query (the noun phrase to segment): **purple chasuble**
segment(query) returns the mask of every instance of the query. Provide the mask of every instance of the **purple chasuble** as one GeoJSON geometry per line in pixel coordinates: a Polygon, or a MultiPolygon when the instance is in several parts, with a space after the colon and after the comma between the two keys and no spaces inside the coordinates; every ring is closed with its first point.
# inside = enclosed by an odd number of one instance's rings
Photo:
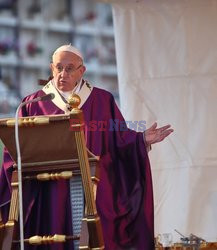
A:
{"type": "MultiPolygon", "coordinates": [[[[154,228],[153,205],[153,195],[150,165],[143,138],[143,133],[127,129],[117,129],[116,124],[124,120],[111,94],[105,90],[94,88],[92,92],[82,107],[86,124],[86,132],[87,146],[91,152],[100,157],[100,181],[98,185],[96,202],[98,213],[101,219],[106,250],[117,250],[121,249],[138,250],[150,250],[154,249],[154,228]]],[[[63,180],[40,183],[36,181],[25,181],[23,184],[24,229],[25,233],[25,238],[35,235],[50,235],[59,234],[72,235],[71,209],[70,200],[69,181],[63,180]]],[[[4,161],[0,177],[0,204],[4,222],[7,221],[9,210],[9,203],[11,195],[11,188],[10,184],[13,162],[7,150],[4,151],[4,161]]],[[[50,101],[27,104],[21,111],[21,116],[49,115],[63,114],[63,111],[50,101]]],[[[69,241],[67,243],[48,245],[38,247],[25,245],[25,249],[50,249],[54,250],[73,249],[73,243],[69,241]]],[[[41,90],[31,95],[26,97],[24,101],[32,99],[45,94],[41,90]]]]}

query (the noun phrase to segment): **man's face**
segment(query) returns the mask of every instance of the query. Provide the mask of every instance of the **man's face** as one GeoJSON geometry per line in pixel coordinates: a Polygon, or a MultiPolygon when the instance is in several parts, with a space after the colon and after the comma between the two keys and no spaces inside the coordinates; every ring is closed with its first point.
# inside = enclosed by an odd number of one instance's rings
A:
{"type": "Polygon", "coordinates": [[[82,77],[85,71],[85,67],[83,65],[82,59],[75,54],[70,52],[59,52],[54,55],[53,59],[53,63],[50,65],[56,86],[59,90],[64,91],[72,91],[76,84],[82,77]]]}

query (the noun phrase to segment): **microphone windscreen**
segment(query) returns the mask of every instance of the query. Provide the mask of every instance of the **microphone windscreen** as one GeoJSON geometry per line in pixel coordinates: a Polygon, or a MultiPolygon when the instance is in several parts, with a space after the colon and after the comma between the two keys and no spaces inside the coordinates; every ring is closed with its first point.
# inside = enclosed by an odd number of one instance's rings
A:
{"type": "Polygon", "coordinates": [[[49,94],[48,94],[44,96],[41,97],[41,101],[53,100],[52,99],[56,96],[52,93],[51,93],[49,94]]]}

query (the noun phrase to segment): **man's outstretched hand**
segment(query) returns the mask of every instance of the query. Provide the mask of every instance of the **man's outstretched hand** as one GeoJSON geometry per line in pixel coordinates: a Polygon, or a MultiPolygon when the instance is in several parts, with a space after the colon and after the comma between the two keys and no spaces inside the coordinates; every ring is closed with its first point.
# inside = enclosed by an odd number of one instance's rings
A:
{"type": "Polygon", "coordinates": [[[162,141],[174,131],[174,130],[170,128],[171,126],[172,125],[168,125],[158,128],[157,127],[157,123],[155,122],[151,127],[144,132],[145,138],[145,139],[147,146],[150,146],[152,144],[157,143],[162,141]]]}

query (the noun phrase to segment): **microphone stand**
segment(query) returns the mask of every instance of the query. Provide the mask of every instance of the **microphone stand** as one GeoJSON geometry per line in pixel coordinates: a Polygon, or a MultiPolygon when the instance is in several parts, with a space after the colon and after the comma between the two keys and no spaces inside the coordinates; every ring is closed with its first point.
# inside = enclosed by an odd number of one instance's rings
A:
{"type": "Polygon", "coordinates": [[[27,104],[30,103],[41,101],[43,101],[50,100],[54,98],[54,94],[49,94],[44,96],[35,98],[36,99],[29,100],[20,104],[17,109],[16,111],[15,118],[15,138],[17,155],[17,159],[18,177],[18,184],[19,202],[19,216],[20,234],[20,250],[24,250],[24,239],[23,220],[23,207],[22,184],[21,157],[19,139],[18,118],[20,109],[27,104]]]}
{"type": "Polygon", "coordinates": [[[17,155],[17,159],[18,175],[18,184],[19,202],[19,216],[20,234],[20,249],[23,250],[24,250],[24,239],[23,220],[23,214],[22,189],[22,180],[21,161],[21,157],[19,139],[18,120],[19,111],[25,104],[26,103],[21,103],[18,107],[16,111],[15,120],[15,138],[17,155]]]}

